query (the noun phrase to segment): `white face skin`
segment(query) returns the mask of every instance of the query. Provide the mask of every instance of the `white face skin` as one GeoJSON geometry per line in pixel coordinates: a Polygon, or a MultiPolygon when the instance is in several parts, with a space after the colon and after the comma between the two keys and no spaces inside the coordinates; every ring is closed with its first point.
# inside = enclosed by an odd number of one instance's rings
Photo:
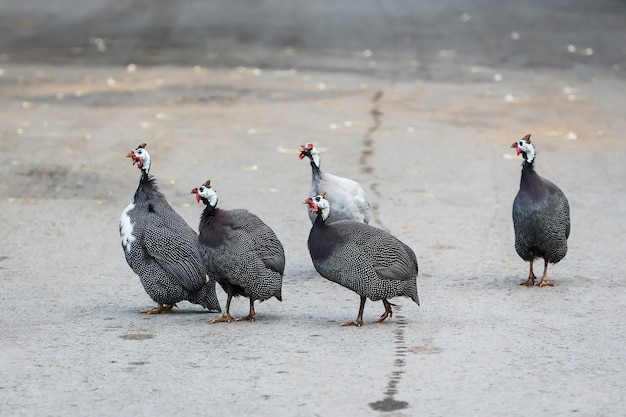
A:
{"type": "Polygon", "coordinates": [[[313,161],[319,169],[320,165],[320,162],[319,151],[313,146],[310,150],[312,157],[313,161]]]}
{"type": "Polygon", "coordinates": [[[217,203],[217,194],[213,188],[209,186],[202,185],[197,188],[197,194],[201,197],[207,199],[209,204],[214,208],[217,203]]]}
{"type": "Polygon", "coordinates": [[[518,150],[525,153],[526,155],[526,160],[528,163],[532,163],[535,157],[535,149],[534,144],[530,143],[523,139],[520,139],[517,143],[518,150]]]}
{"type": "Polygon", "coordinates": [[[146,170],[144,171],[149,171],[151,162],[149,152],[144,148],[136,147],[133,151],[136,156],[137,157],[141,159],[142,163],[141,169],[146,170]]]}
{"type": "Polygon", "coordinates": [[[312,198],[313,201],[321,212],[323,221],[324,220],[326,220],[329,214],[330,210],[330,205],[328,201],[321,195],[317,195],[312,198]]]}

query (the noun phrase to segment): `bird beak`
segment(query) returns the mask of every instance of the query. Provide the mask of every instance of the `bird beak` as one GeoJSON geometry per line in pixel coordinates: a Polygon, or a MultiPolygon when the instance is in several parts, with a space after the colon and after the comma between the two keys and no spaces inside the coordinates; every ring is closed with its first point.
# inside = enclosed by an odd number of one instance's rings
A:
{"type": "Polygon", "coordinates": [[[195,197],[198,203],[202,200],[202,198],[198,193],[198,188],[196,187],[197,188],[193,188],[190,193],[193,194],[195,194],[195,197]]]}
{"type": "Polygon", "coordinates": [[[143,164],[143,161],[135,154],[134,150],[131,150],[127,155],[126,157],[132,158],[133,164],[131,165],[135,165],[136,162],[138,166],[138,168],[142,168],[143,164]]]}
{"type": "Polygon", "coordinates": [[[314,203],[313,199],[309,197],[308,199],[304,201],[304,204],[308,204],[310,212],[314,214],[316,214],[317,213],[319,209],[317,205],[314,203]]]}
{"type": "Polygon", "coordinates": [[[517,142],[515,142],[509,147],[517,149],[516,150],[516,154],[519,155],[521,152],[521,150],[520,150],[517,142]]]}

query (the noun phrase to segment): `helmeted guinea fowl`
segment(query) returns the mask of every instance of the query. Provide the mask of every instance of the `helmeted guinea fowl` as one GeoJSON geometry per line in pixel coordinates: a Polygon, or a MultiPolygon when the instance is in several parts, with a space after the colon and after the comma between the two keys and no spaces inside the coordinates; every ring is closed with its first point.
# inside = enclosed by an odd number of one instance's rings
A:
{"type": "Polygon", "coordinates": [[[535,285],[544,286],[553,286],[547,278],[548,263],[557,263],[567,254],[567,242],[570,232],[570,216],[568,200],[560,188],[551,182],[537,174],[534,169],[534,163],[536,154],[534,145],[530,140],[530,134],[510,146],[516,149],[517,155],[521,153],[524,159],[519,190],[514,200],[512,214],[515,236],[515,249],[519,256],[530,263],[529,279],[519,284],[529,286],[535,285]],[[535,284],[536,277],[533,271],[533,261],[537,258],[544,258],[544,271],[540,282],[535,284]]]}
{"type": "MultiPolygon", "coordinates": [[[[309,157],[312,170],[312,179],[309,197],[313,197],[322,191],[326,192],[328,200],[333,208],[326,222],[331,223],[338,220],[355,220],[360,222],[369,223],[370,217],[370,204],[367,199],[365,191],[360,184],[350,179],[341,177],[323,172],[320,168],[320,161],[319,152],[311,142],[300,146],[300,151],[299,158],[309,157]]],[[[309,211],[309,216],[312,224],[315,222],[317,216],[309,211]]]]}
{"type": "Polygon", "coordinates": [[[202,201],[206,206],[201,216],[199,227],[199,247],[201,255],[209,273],[222,287],[228,296],[225,312],[221,318],[212,320],[212,322],[229,322],[233,320],[229,310],[232,298],[239,295],[250,298],[249,315],[236,320],[244,320],[255,321],[254,300],[263,301],[273,297],[281,301],[282,278],[285,266],[285,257],[283,247],[271,228],[255,215],[244,209],[236,209],[226,210],[217,208],[217,194],[208,180],[204,184],[192,190],[198,202],[202,201]]]}
{"type": "Polygon", "coordinates": [[[147,294],[158,304],[157,308],[142,311],[142,313],[155,314],[172,309],[176,304],[184,299],[213,311],[221,311],[215,290],[215,281],[208,279],[197,245],[197,234],[168,203],[165,197],[158,189],[153,178],[149,173],[151,160],[145,142],[127,154],[142,172],[138,187],[131,202],[122,213],[120,220],[120,233],[123,250],[128,264],[138,276],[147,294]]]}
{"type": "Polygon", "coordinates": [[[323,192],[306,200],[310,210],[317,216],[308,239],[308,248],[315,268],[320,275],[357,293],[360,297],[360,307],[356,321],[343,323],[342,326],[354,325],[361,326],[363,322],[363,311],[367,297],[373,301],[383,300],[385,311],[376,322],[381,322],[393,316],[392,305],[387,299],[397,296],[408,296],[419,305],[417,286],[418,264],[415,254],[411,248],[387,232],[367,224],[351,220],[345,220],[326,223],[332,208],[323,192]]]}

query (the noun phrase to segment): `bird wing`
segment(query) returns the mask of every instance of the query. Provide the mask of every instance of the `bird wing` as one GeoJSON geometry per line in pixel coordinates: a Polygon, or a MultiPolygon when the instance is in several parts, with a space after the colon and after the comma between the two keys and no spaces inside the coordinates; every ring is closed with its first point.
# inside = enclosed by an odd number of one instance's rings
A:
{"type": "Polygon", "coordinates": [[[393,280],[408,280],[417,275],[417,261],[414,252],[406,245],[389,233],[381,229],[359,222],[353,222],[345,223],[342,221],[327,225],[331,227],[335,224],[339,223],[338,231],[342,241],[354,243],[371,261],[374,268],[378,275],[382,278],[393,280]],[[341,227],[341,224],[349,225],[352,227],[341,227]]]}
{"type": "Polygon", "coordinates": [[[266,224],[257,216],[244,209],[232,210],[235,216],[236,214],[239,221],[233,224],[233,230],[237,232],[240,230],[244,232],[243,238],[248,239],[252,242],[253,250],[260,258],[266,267],[281,274],[284,272],[285,262],[284,250],[282,245],[271,228],[266,224]]]}
{"type": "Polygon", "coordinates": [[[542,178],[547,187],[549,195],[549,199],[553,202],[549,205],[553,206],[555,216],[558,222],[563,224],[565,229],[565,235],[566,239],[569,237],[571,224],[570,219],[570,210],[568,201],[563,191],[557,186],[549,180],[542,178]]]}
{"type": "Polygon", "coordinates": [[[382,245],[382,247],[377,250],[375,258],[377,262],[374,267],[380,277],[392,280],[408,280],[417,274],[417,262],[413,263],[410,256],[402,245],[382,245]]]}
{"type": "Polygon", "coordinates": [[[185,288],[190,291],[198,291],[206,282],[206,274],[197,247],[197,235],[178,214],[173,211],[166,222],[161,214],[154,212],[149,212],[146,218],[146,225],[143,238],[143,245],[148,254],[169,274],[185,288]]]}

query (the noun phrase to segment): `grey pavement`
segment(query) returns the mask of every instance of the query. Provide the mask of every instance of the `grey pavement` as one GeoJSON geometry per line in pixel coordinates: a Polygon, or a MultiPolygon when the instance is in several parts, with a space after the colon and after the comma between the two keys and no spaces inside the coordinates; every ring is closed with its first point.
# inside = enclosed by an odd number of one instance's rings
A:
{"type": "MultiPolygon", "coordinates": [[[[106,1],[5,2],[0,7],[0,208],[2,219],[0,251],[0,416],[146,416],[150,415],[369,416],[626,416],[626,305],[624,253],[626,94],[626,4],[622,1],[496,1],[386,2],[106,1]],[[282,303],[273,299],[258,305],[256,323],[210,324],[213,315],[183,301],[172,313],[146,317],[138,311],[153,304],[124,260],[118,233],[119,216],[133,195],[140,174],[124,155],[140,142],[147,142],[153,159],[152,172],[170,203],[196,229],[202,208],[188,191],[210,177],[224,208],[248,208],[271,226],[284,244],[287,260],[282,303]],[[361,181],[373,202],[373,225],[386,229],[412,247],[418,256],[420,306],[398,297],[393,319],[375,324],[383,303],[367,302],[362,328],[342,328],[339,323],[356,318],[359,297],[315,273],[305,245],[310,226],[303,203],[310,185],[310,166],[297,158],[299,144],[312,141],[321,149],[322,170],[361,181]],[[528,266],[514,253],[511,205],[518,188],[521,162],[508,145],[529,132],[537,147],[537,171],[563,188],[571,204],[572,228],[567,257],[548,271],[555,288],[521,288],[528,266]]],[[[231,313],[245,315],[248,302],[236,298],[231,313]]]]}

